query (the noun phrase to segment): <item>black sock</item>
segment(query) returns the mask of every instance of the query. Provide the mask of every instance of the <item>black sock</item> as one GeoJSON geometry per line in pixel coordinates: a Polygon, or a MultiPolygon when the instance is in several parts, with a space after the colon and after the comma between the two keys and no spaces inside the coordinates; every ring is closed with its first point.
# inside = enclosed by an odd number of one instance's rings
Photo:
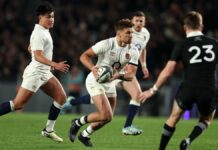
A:
{"type": "Polygon", "coordinates": [[[165,150],[165,149],[167,145],[175,130],[175,127],[171,127],[166,124],[164,124],[162,135],[160,144],[159,149],[160,150],[165,150]]]}
{"type": "Polygon", "coordinates": [[[196,125],[189,136],[189,139],[191,143],[194,139],[195,139],[207,128],[208,124],[204,122],[199,122],[198,125],[196,125]]]}
{"type": "Polygon", "coordinates": [[[131,126],[134,118],[138,111],[139,108],[140,107],[135,105],[129,104],[128,108],[128,112],[126,121],[124,127],[126,127],[131,126]]]}
{"type": "Polygon", "coordinates": [[[82,96],[71,100],[70,103],[72,105],[85,104],[91,104],[91,99],[90,95],[84,95],[86,96],[82,96]]]}
{"type": "Polygon", "coordinates": [[[0,104],[0,116],[1,116],[8,113],[12,111],[11,109],[10,102],[9,100],[8,102],[4,102],[0,104]]]}
{"type": "MultiPolygon", "coordinates": [[[[49,120],[56,120],[60,112],[60,108],[59,108],[54,105],[55,101],[50,108],[48,119],[49,120]]],[[[58,103],[57,105],[59,105],[58,103]]]]}

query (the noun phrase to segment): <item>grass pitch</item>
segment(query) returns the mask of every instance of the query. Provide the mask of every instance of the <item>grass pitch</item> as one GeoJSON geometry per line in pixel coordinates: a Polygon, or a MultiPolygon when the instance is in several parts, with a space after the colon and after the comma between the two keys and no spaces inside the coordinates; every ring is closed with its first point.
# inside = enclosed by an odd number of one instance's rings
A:
{"type": "MultiPolygon", "coordinates": [[[[43,114],[23,113],[15,113],[0,117],[0,150],[82,150],[87,149],[77,140],[73,143],[70,142],[68,138],[68,132],[72,118],[79,117],[74,115],[61,115],[58,120],[56,124],[56,128],[57,134],[61,136],[64,140],[63,144],[54,142],[47,138],[41,136],[40,134],[42,129],[43,129],[47,119],[47,114],[43,114]]],[[[155,118],[141,117],[135,118],[134,124],[138,127],[144,129],[144,134],[137,136],[126,136],[121,134],[121,130],[126,117],[122,116],[115,116],[112,122],[103,128],[92,135],[92,141],[94,145],[93,150],[157,150],[159,144],[162,128],[166,118],[155,118]]],[[[214,121],[204,134],[193,143],[190,148],[192,150],[217,150],[218,144],[218,121],[214,119],[214,121]]],[[[197,121],[196,119],[187,121],[181,120],[177,127],[176,131],[167,148],[167,150],[178,150],[179,148],[180,141],[184,138],[190,133],[197,121]]]]}

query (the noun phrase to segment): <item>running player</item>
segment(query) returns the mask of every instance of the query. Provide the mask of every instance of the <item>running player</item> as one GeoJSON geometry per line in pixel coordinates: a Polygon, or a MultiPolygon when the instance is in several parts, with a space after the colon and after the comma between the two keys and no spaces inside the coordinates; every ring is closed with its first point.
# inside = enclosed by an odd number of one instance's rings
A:
{"type": "MultiPolygon", "coordinates": [[[[139,94],[142,92],[141,89],[140,85],[136,77],[134,77],[132,81],[128,82],[119,80],[114,81],[116,84],[120,83],[124,90],[128,92],[128,93],[131,97],[128,108],[127,117],[124,126],[122,130],[122,133],[126,135],[138,135],[144,132],[140,129],[139,129],[132,125],[134,118],[137,113],[140,106],[140,103],[138,99],[139,94]]],[[[144,78],[148,78],[149,74],[146,63],[146,55],[147,53],[146,46],[150,38],[150,34],[146,28],[144,28],[146,21],[145,15],[142,11],[137,11],[132,14],[132,20],[131,20],[134,25],[132,29],[133,29],[132,37],[133,35],[132,43],[137,47],[139,52],[140,52],[140,56],[139,60],[141,64],[142,70],[144,74],[144,78]]],[[[91,104],[92,102],[90,98],[90,95],[86,95],[78,98],[70,97],[69,96],[67,101],[64,105],[62,109],[62,112],[71,109],[73,105],[84,104],[91,104]]]]}
{"type": "Polygon", "coordinates": [[[136,47],[131,44],[132,36],[132,29],[133,23],[128,19],[123,19],[118,21],[115,25],[116,35],[115,37],[104,40],[97,43],[93,46],[85,51],[80,58],[81,62],[91,71],[86,79],[86,87],[97,109],[97,111],[81,117],[72,121],[72,125],[70,129],[69,138],[73,143],[79,130],[82,126],[89,123],[90,125],[84,130],[79,134],[78,138],[85,146],[89,147],[93,146],[90,140],[90,135],[111,121],[113,116],[114,111],[116,102],[116,88],[114,82],[107,82],[103,84],[98,83],[96,80],[98,78],[97,75],[98,67],[102,65],[107,66],[111,66],[115,72],[112,80],[118,79],[130,81],[133,79],[136,73],[138,63],[139,53],[136,47]],[[126,72],[120,75],[119,71],[126,65],[126,72]],[[94,57],[98,58],[97,64],[95,65],[91,62],[94,57]]]}
{"type": "Polygon", "coordinates": [[[6,102],[0,104],[0,115],[3,115],[13,111],[22,109],[24,106],[30,99],[37,90],[41,87],[42,91],[54,99],[54,101],[50,109],[48,120],[45,127],[41,132],[42,136],[48,137],[55,141],[60,142],[64,140],[54,133],[54,126],[62,105],[66,102],[66,95],[64,91],[62,86],[56,77],[50,72],[51,68],[58,70],[64,73],[68,72],[69,66],[64,61],[57,63],[52,61],[53,49],[53,41],[49,31],[49,29],[53,27],[54,23],[54,8],[49,2],[45,2],[38,6],[36,11],[38,18],[38,24],[36,24],[30,38],[30,44],[29,51],[31,49],[32,60],[30,64],[25,68],[23,75],[23,81],[21,86],[16,96],[13,100],[6,102]]]}
{"type": "Polygon", "coordinates": [[[173,73],[178,62],[181,61],[184,66],[184,79],[177,94],[175,98],[174,103],[171,114],[167,120],[164,125],[161,139],[159,147],[159,150],[165,150],[166,147],[176,128],[176,125],[181,117],[185,110],[190,110],[195,103],[197,105],[200,115],[198,124],[194,128],[188,137],[181,142],[180,146],[180,150],[187,150],[189,145],[209,126],[214,116],[216,105],[215,103],[216,101],[215,72],[216,66],[218,59],[218,45],[217,41],[202,34],[203,22],[202,15],[197,12],[193,11],[186,14],[184,18],[184,29],[186,33],[186,39],[175,47],[173,51],[170,59],[165,67],[160,74],[154,86],[140,95],[140,100],[142,101],[154,95],[158,90],[167,80],[173,73]]]}

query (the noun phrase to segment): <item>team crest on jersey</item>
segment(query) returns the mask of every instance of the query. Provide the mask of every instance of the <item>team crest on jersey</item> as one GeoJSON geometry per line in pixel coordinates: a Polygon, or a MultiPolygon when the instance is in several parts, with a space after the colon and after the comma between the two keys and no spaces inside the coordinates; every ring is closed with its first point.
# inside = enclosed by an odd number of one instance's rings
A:
{"type": "Polygon", "coordinates": [[[128,53],[126,53],[125,56],[126,59],[130,59],[130,54],[128,53]]]}

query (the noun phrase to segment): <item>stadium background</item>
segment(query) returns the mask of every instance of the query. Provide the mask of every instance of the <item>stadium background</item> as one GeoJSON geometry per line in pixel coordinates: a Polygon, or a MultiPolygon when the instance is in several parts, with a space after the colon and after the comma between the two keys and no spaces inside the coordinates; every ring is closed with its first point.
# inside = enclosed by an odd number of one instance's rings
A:
{"type": "MultiPolygon", "coordinates": [[[[215,15],[218,14],[218,3],[214,0],[155,0],[118,0],[111,0],[107,1],[97,0],[51,0],[56,9],[54,29],[51,30],[54,42],[54,61],[67,60],[71,66],[77,66],[85,77],[88,72],[79,62],[79,57],[82,52],[98,41],[104,39],[114,36],[113,24],[119,19],[129,16],[132,11],[139,10],[145,12],[147,19],[147,27],[151,34],[151,38],[148,44],[148,50],[147,63],[150,73],[150,78],[146,80],[142,80],[142,73],[138,71],[137,76],[141,82],[141,86],[145,89],[153,83],[160,71],[164,66],[169,57],[174,44],[185,37],[181,25],[183,16],[187,11],[196,10],[202,13],[204,17],[204,33],[217,39],[218,35],[218,17],[215,15]]],[[[13,98],[20,83],[23,70],[29,62],[31,57],[27,51],[29,41],[29,37],[36,21],[36,18],[34,10],[41,0],[0,0],[0,90],[0,102],[13,98]]],[[[165,116],[169,114],[171,107],[172,98],[180,81],[182,76],[179,65],[175,75],[161,91],[151,100],[143,104],[139,114],[153,116],[165,116]]],[[[27,105],[24,111],[33,112],[47,112],[51,102],[46,99],[50,99],[42,93],[38,92],[27,105]]],[[[118,88],[118,104],[116,114],[125,114],[129,98],[125,92],[118,88]]],[[[72,111],[79,113],[81,112],[92,111],[93,107],[84,105],[72,111]]],[[[56,72],[56,76],[60,78],[67,92],[69,92],[67,88],[67,75],[62,75],[56,72]]],[[[87,94],[82,80],[81,95],[87,94]]],[[[191,115],[196,116],[196,111],[194,108],[191,115]]]]}

